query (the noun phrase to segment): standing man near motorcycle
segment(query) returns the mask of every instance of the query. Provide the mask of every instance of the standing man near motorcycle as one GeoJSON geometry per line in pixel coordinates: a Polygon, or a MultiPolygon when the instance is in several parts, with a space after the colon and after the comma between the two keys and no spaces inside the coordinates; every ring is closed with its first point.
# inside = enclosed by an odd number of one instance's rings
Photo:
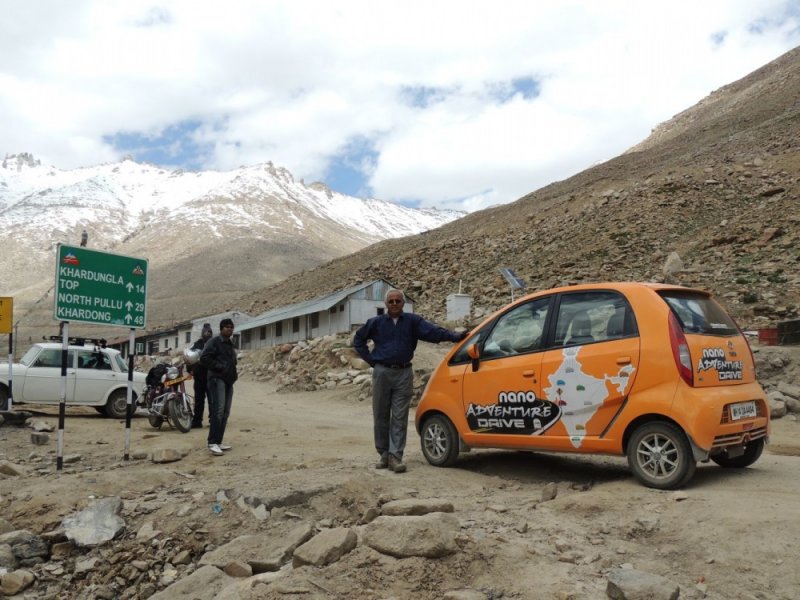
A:
{"type": "MultiPolygon", "coordinates": [[[[193,414],[192,429],[198,428],[202,428],[206,396],[207,396],[207,368],[201,363],[197,363],[188,367],[189,371],[192,375],[194,380],[194,409],[193,414]]],[[[208,323],[204,323],[200,338],[194,342],[190,349],[201,353],[209,339],[213,336],[212,326],[208,323]]],[[[209,422],[210,420],[210,410],[209,412],[209,422]]]]}
{"type": "Polygon", "coordinates": [[[205,344],[199,363],[207,368],[207,385],[210,425],[208,437],[208,447],[211,454],[218,456],[231,449],[230,445],[223,443],[224,434],[232,403],[233,391],[233,385],[238,378],[237,367],[237,355],[231,338],[234,330],[234,323],[230,318],[220,320],[220,333],[205,344]]]}

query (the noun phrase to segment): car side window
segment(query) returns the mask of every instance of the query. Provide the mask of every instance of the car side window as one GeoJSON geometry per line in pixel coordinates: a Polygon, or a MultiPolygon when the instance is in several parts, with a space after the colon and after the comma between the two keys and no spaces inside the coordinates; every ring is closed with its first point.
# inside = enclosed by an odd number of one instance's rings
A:
{"type": "Polygon", "coordinates": [[[555,329],[554,346],[572,346],[633,336],[638,334],[633,311],[625,298],[620,294],[613,292],[598,291],[594,292],[568,293],[561,296],[555,329]]]}
{"type": "Polygon", "coordinates": [[[111,370],[112,368],[108,357],[101,352],[87,351],[79,351],[78,356],[78,368],[105,370],[111,370]]]}
{"type": "Polygon", "coordinates": [[[482,353],[482,357],[488,358],[505,356],[536,351],[542,349],[544,326],[550,302],[550,298],[540,298],[516,307],[499,318],[484,344],[482,353]]]}
{"type": "Polygon", "coordinates": [[[43,349],[36,358],[32,366],[34,367],[61,368],[61,349],[43,349]]]}

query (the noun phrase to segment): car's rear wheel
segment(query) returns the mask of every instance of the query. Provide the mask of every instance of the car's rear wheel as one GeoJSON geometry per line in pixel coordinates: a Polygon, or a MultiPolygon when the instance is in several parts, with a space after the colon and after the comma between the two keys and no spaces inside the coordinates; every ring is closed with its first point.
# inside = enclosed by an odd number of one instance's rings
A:
{"type": "Polygon", "coordinates": [[[97,406],[93,407],[96,411],[102,415],[105,415],[106,413],[106,409],[105,405],[103,406],[97,406]]]}
{"type": "Polygon", "coordinates": [[[8,392],[6,388],[0,387],[0,410],[4,411],[8,411],[8,392]]]}
{"type": "Polygon", "coordinates": [[[726,452],[711,456],[710,459],[720,466],[726,468],[745,468],[756,462],[762,454],[765,442],[763,438],[755,440],[752,440],[745,445],[744,453],[738,456],[732,458],[728,457],[726,452]]]}
{"type": "Polygon", "coordinates": [[[639,481],[647,487],[659,489],[674,489],[685,485],[695,473],[696,465],[688,440],[682,430],[673,424],[664,422],[653,422],[642,425],[635,430],[628,444],[627,455],[630,468],[639,481]]]}
{"type": "Polygon", "coordinates": [[[451,466],[455,463],[459,453],[459,438],[454,426],[446,416],[436,414],[426,418],[423,423],[421,430],[421,448],[424,456],[431,465],[443,467],[451,466]]]}
{"type": "Polygon", "coordinates": [[[127,417],[127,390],[121,389],[113,392],[109,398],[105,406],[105,413],[108,417],[118,419],[127,417]]]}

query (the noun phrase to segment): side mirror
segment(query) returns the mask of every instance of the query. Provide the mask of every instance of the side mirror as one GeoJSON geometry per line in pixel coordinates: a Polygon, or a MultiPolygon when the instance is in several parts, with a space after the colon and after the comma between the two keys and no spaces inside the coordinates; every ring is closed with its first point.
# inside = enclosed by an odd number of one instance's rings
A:
{"type": "Polygon", "coordinates": [[[477,344],[473,343],[468,346],[466,350],[467,354],[472,360],[472,368],[473,372],[479,371],[480,359],[480,352],[477,344]]]}

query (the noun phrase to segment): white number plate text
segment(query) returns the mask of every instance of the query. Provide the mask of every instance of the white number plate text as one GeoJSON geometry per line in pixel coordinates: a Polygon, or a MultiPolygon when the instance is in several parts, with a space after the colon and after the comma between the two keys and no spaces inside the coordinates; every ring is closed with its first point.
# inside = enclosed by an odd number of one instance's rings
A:
{"type": "Polygon", "coordinates": [[[744,418],[757,417],[756,403],[753,401],[740,403],[730,405],[731,420],[739,420],[744,418]]]}

